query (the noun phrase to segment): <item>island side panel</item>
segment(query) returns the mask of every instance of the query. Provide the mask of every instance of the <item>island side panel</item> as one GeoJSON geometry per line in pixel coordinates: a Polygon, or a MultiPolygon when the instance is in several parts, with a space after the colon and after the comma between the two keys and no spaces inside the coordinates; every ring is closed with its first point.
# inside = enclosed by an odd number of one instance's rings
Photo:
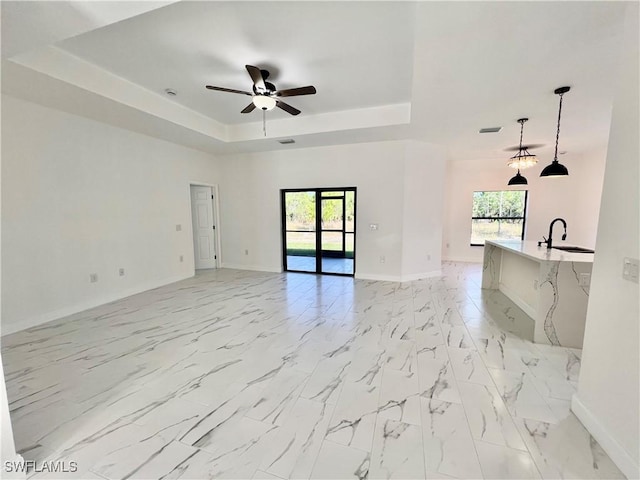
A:
{"type": "Polygon", "coordinates": [[[483,264],[482,281],[482,289],[492,289],[497,290],[499,287],[502,253],[503,252],[502,248],[497,247],[489,243],[485,243],[484,250],[483,264]]]}
{"type": "Polygon", "coordinates": [[[584,333],[589,292],[589,286],[580,286],[580,274],[591,274],[592,264],[580,262],[541,262],[540,271],[540,282],[538,316],[535,323],[534,342],[567,347],[582,348],[584,333]]]}

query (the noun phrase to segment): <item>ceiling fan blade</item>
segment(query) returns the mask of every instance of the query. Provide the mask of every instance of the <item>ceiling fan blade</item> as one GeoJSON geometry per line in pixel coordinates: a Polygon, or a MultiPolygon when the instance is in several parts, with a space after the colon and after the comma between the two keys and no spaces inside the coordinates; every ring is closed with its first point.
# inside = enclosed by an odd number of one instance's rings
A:
{"type": "Polygon", "coordinates": [[[249,92],[232,89],[225,88],[208,85],[206,85],[206,88],[212,90],[227,92],[232,93],[242,94],[246,95],[253,96],[253,94],[249,92]]]}
{"type": "Polygon", "coordinates": [[[254,66],[250,65],[245,65],[248,72],[251,77],[257,91],[261,92],[265,92],[267,90],[262,73],[260,69],[254,66]]]}
{"type": "Polygon", "coordinates": [[[292,115],[297,115],[302,112],[301,111],[283,102],[278,100],[275,105],[288,113],[292,115]]]}
{"type": "Polygon", "coordinates": [[[251,103],[240,112],[242,113],[249,113],[253,111],[256,107],[254,103],[253,102],[251,103]]]}
{"type": "Polygon", "coordinates": [[[314,86],[307,86],[303,87],[281,90],[274,92],[275,96],[283,97],[294,96],[307,95],[316,94],[316,90],[314,86]]]}

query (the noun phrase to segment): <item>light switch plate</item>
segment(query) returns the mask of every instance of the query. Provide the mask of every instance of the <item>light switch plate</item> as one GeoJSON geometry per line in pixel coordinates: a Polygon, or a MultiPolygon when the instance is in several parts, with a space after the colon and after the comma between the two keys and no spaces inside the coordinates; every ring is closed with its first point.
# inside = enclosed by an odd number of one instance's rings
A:
{"type": "Polygon", "coordinates": [[[371,223],[369,226],[372,231],[378,230],[378,224],[374,223],[371,223]]]}
{"type": "Polygon", "coordinates": [[[639,268],[640,260],[628,257],[623,258],[623,279],[631,281],[639,284],[639,268]]]}

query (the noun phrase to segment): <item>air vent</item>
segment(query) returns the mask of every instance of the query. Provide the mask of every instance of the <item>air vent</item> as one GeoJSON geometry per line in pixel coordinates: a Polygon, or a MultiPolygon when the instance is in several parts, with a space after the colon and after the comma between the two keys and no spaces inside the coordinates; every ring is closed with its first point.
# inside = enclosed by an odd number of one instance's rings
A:
{"type": "Polygon", "coordinates": [[[279,143],[284,145],[287,144],[294,144],[295,142],[295,140],[293,139],[281,139],[283,140],[278,140],[279,143]]]}
{"type": "Polygon", "coordinates": [[[481,128],[479,131],[479,133],[496,133],[501,131],[503,127],[489,127],[487,128],[481,128]]]}

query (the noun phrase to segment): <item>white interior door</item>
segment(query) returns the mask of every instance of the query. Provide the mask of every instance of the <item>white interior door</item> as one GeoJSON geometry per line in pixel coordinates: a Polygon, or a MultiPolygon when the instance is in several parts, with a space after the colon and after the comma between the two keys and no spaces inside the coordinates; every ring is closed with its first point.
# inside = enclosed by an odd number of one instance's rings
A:
{"type": "Polygon", "coordinates": [[[193,225],[194,251],[195,269],[199,269],[216,268],[215,233],[213,202],[213,189],[210,187],[191,185],[191,192],[192,217],[193,225]]]}

